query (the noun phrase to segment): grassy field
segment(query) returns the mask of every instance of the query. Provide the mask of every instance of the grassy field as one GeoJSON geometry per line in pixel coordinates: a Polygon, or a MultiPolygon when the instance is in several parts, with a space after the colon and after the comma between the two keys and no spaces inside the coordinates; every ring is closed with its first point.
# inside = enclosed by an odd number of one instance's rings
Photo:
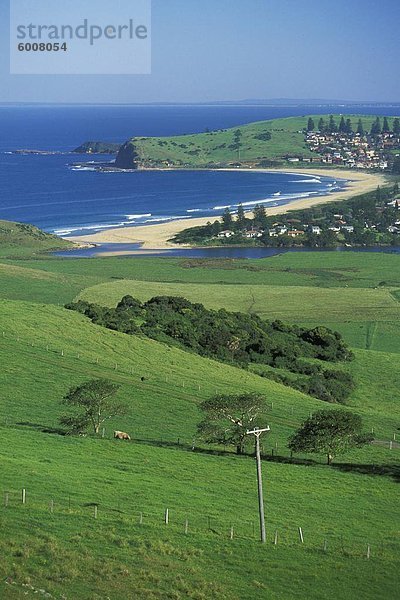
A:
{"type": "MultiPolygon", "coordinates": [[[[193,134],[168,137],[135,137],[131,139],[124,154],[124,159],[133,156],[133,150],[137,153],[139,162],[144,165],[159,164],[166,162],[170,165],[201,166],[212,164],[225,164],[238,161],[245,162],[251,162],[263,160],[280,160],[287,154],[291,156],[299,154],[305,157],[316,156],[309,149],[305,142],[303,130],[307,127],[308,116],[306,117],[294,117],[251,123],[230,129],[214,131],[198,134],[193,134]],[[238,130],[241,132],[240,147],[237,147],[235,135],[238,130]]],[[[370,116],[361,116],[365,128],[369,129],[376,117],[370,116]]],[[[350,118],[355,125],[358,121],[359,115],[344,116],[350,118]]],[[[321,115],[313,115],[313,120],[317,123],[321,115]]],[[[340,122],[340,116],[336,115],[336,121],[340,122]]]]}
{"type": "Polygon", "coordinates": [[[400,304],[393,296],[390,289],[372,289],[330,288],[326,289],[296,286],[195,284],[187,284],[135,281],[124,280],[116,282],[101,284],[87,288],[79,295],[80,299],[98,303],[108,306],[115,306],[124,295],[129,294],[143,301],[159,295],[177,295],[182,296],[194,302],[202,302],[207,308],[214,309],[225,308],[230,311],[258,314],[264,318],[271,319],[276,318],[292,322],[300,320],[323,321],[328,314],[332,322],[375,320],[380,321],[384,320],[393,321],[400,317],[400,304]]]}
{"type": "MultiPolygon", "coordinates": [[[[3,543],[2,574],[57,594],[66,589],[72,597],[93,598],[114,597],[133,586],[138,598],[237,598],[264,597],[267,589],[273,598],[320,597],[326,577],[336,580],[326,597],[351,597],[362,588],[364,598],[375,598],[379,589],[393,595],[397,579],[395,557],[399,549],[394,523],[398,520],[396,455],[383,446],[354,451],[332,469],[322,466],[323,458],[308,464],[286,464],[276,457],[266,463],[266,488],[269,543],[258,562],[251,558],[259,554],[252,529],[257,517],[253,459],[191,451],[191,441],[199,415],[195,405],[216,390],[250,389],[263,392],[274,402],[270,417],[272,431],[267,443],[288,461],[285,440],[296,425],[321,403],[299,393],[240,370],[173,349],[167,351],[157,342],[132,338],[94,326],[80,315],[52,306],[4,301],[1,305],[1,326],[6,334],[0,339],[2,405],[2,440],[7,451],[2,455],[2,485],[9,494],[9,507],[2,512],[3,527],[12,533],[12,544],[3,543]],[[109,424],[104,439],[68,438],[56,434],[61,397],[69,385],[101,374],[121,384],[120,396],[129,406],[128,415],[109,424]],[[123,445],[110,439],[114,426],[130,430],[135,442],[123,445]],[[298,543],[297,526],[302,526],[307,537],[304,547],[298,543]],[[165,507],[171,510],[171,522],[168,528],[161,523],[165,507]],[[84,577],[80,561],[83,552],[89,563],[88,575],[84,577]],[[373,546],[374,558],[366,567],[366,544],[373,546]],[[20,488],[27,488],[28,504],[20,505],[20,488]],[[270,545],[276,529],[279,533],[279,548],[270,545]],[[93,503],[99,503],[99,520],[93,520],[93,503]],[[188,537],[182,532],[185,519],[191,524],[188,537]],[[349,574],[344,579],[334,577],[336,569],[349,574]],[[323,540],[328,539],[328,554],[322,553],[323,540]],[[49,513],[49,501],[55,501],[55,513],[49,513]],[[374,520],[368,523],[363,516],[373,512],[374,520]],[[237,537],[228,540],[231,524],[237,537]],[[139,526],[139,512],[144,512],[143,527],[139,526]],[[290,576],[294,560],[296,578],[290,576]],[[371,464],[382,465],[375,472],[371,464]]],[[[351,404],[387,438],[397,423],[391,371],[390,356],[378,353],[381,378],[389,388],[377,407],[369,370],[374,358],[363,368],[366,352],[357,355],[360,387],[351,404]]]]}
{"type": "MultiPolygon", "coordinates": [[[[328,252],[291,254],[260,261],[191,261],[183,259],[55,259],[28,255],[0,260],[0,372],[1,494],[7,493],[8,506],[0,506],[1,546],[0,598],[41,597],[91,599],[110,598],[224,600],[253,598],[278,600],[378,598],[396,597],[399,581],[399,451],[396,445],[390,451],[389,442],[398,431],[400,269],[395,255],[328,252]],[[287,438],[307,415],[327,404],[252,373],[135,336],[129,336],[97,326],[78,313],[65,310],[61,305],[79,296],[110,305],[129,292],[143,299],[155,294],[183,294],[210,307],[259,312],[263,316],[307,324],[326,323],[341,331],[355,349],[355,360],[339,367],[351,370],[357,384],[349,399],[349,409],[362,415],[366,431],[373,429],[381,444],[350,452],[327,468],[324,456],[289,456],[287,438]],[[268,544],[263,548],[257,541],[257,502],[254,459],[202,445],[195,437],[199,403],[216,392],[260,391],[268,398],[271,433],[264,439],[264,474],[268,544]],[[121,385],[117,397],[128,405],[127,415],[107,422],[104,438],[60,436],[58,421],[62,408],[60,401],[69,387],[93,377],[105,377],[121,385]],[[112,439],[113,428],[129,431],[134,441],[121,444],[112,439]],[[162,522],[166,507],[171,511],[169,526],[162,522]],[[27,489],[27,505],[21,505],[21,488],[27,489]],[[303,527],[305,544],[299,542],[298,527],[303,527]],[[98,518],[94,520],[94,504],[98,504],[98,518]],[[371,559],[366,558],[367,544],[371,547],[371,559]],[[278,530],[278,546],[272,543],[278,530]]],[[[3,256],[13,256],[3,245],[3,256]]]]}

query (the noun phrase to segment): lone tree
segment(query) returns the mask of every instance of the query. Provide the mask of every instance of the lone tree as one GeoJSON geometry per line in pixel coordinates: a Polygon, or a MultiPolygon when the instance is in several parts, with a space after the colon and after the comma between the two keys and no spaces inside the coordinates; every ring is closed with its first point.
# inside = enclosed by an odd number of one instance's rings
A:
{"type": "Polygon", "coordinates": [[[198,424],[197,431],[200,437],[207,443],[213,443],[225,445],[232,445],[236,447],[236,452],[240,455],[244,453],[246,444],[251,442],[246,432],[257,425],[256,421],[261,419],[266,410],[265,401],[264,397],[255,393],[247,393],[239,395],[217,395],[203,402],[200,407],[204,414],[204,419],[198,424]]]}
{"type": "Polygon", "coordinates": [[[373,438],[373,435],[362,433],[362,420],[360,416],[343,410],[322,410],[317,412],[307,419],[297,431],[289,440],[288,448],[295,452],[324,453],[327,455],[327,464],[330,465],[334,457],[353,448],[360,447],[370,442],[373,438]]]}
{"type": "Polygon", "coordinates": [[[75,409],[73,413],[63,415],[60,419],[60,423],[68,428],[70,433],[77,433],[92,428],[95,434],[99,433],[100,427],[105,421],[117,415],[123,414],[125,410],[124,406],[119,403],[115,400],[115,395],[120,386],[104,379],[93,379],[75,387],[71,387],[61,402],[70,407],[75,409]]]}

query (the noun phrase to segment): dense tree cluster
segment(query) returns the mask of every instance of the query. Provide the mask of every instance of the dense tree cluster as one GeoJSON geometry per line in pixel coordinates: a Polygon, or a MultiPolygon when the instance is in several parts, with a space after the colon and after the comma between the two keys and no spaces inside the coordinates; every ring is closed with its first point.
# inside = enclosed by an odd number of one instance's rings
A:
{"type": "MultiPolygon", "coordinates": [[[[67,308],[81,312],[99,325],[128,334],[141,334],[156,340],[188,350],[197,354],[244,367],[256,363],[289,370],[309,376],[309,383],[302,381],[297,388],[327,401],[343,401],[352,387],[352,381],[346,380],[347,374],[335,375],[335,371],[324,371],[313,365],[301,365],[298,359],[316,359],[333,362],[351,360],[353,355],[344,342],[340,334],[325,327],[304,328],[279,321],[264,321],[258,315],[207,309],[201,304],[190,302],[182,297],[160,296],[143,303],[128,295],[123,298],[115,308],[107,308],[81,301],[66,305],[67,308]]],[[[282,383],[293,384],[282,379],[282,383]]]]}

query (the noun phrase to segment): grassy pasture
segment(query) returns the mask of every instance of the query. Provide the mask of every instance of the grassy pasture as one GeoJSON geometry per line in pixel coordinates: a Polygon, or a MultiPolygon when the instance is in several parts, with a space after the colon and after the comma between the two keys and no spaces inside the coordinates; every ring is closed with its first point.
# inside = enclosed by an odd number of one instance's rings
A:
{"type": "Polygon", "coordinates": [[[177,283],[219,283],[284,286],[331,287],[371,288],[379,286],[400,289],[400,271],[398,255],[383,253],[333,252],[288,252],[271,258],[242,260],[236,259],[196,259],[139,257],[122,259],[113,257],[86,259],[63,259],[53,258],[30,260],[2,261],[29,268],[62,274],[66,277],[73,275],[94,278],[104,281],[119,279],[131,279],[177,283]]]}
{"type": "Polygon", "coordinates": [[[9,492],[9,507],[1,509],[1,523],[8,532],[8,541],[2,539],[1,584],[6,598],[24,597],[10,594],[19,589],[4,584],[5,577],[31,584],[50,593],[78,598],[118,598],[122,592],[136,598],[214,599],[277,598],[352,598],[360,594],[363,598],[394,597],[397,583],[398,538],[395,525],[398,520],[397,484],[388,478],[347,473],[320,466],[310,467],[265,463],[268,545],[262,549],[253,536],[252,524],[257,518],[254,467],[252,458],[220,457],[133,443],[121,444],[112,440],[75,439],[2,427],[2,439],[9,450],[2,458],[2,484],[9,492]],[[166,506],[170,508],[170,526],[162,525],[163,513],[166,506]],[[297,530],[300,524],[303,528],[306,543],[300,547],[297,530]],[[20,505],[20,489],[27,488],[27,505],[20,505]],[[98,520],[93,519],[93,501],[99,504],[98,520]],[[367,543],[371,544],[372,558],[368,561],[365,557],[367,543]],[[186,517],[189,521],[189,534],[185,537],[183,530],[186,517]],[[275,529],[279,536],[278,548],[272,545],[275,529]],[[235,527],[236,537],[229,541],[230,525],[235,527]],[[328,553],[322,551],[324,538],[328,540],[328,553]],[[53,515],[49,510],[50,498],[55,500],[53,515]],[[141,510],[144,514],[143,526],[138,523],[141,510]]]}
{"type": "Polygon", "coordinates": [[[253,598],[278,600],[395,598],[398,587],[399,558],[398,447],[389,450],[387,443],[398,429],[398,330],[400,275],[397,256],[333,252],[288,254],[262,261],[189,261],[182,259],[69,259],[3,260],[0,269],[0,373],[1,493],[9,491],[9,507],[0,506],[0,523],[6,535],[0,536],[0,596],[6,598],[40,597],[40,588],[56,597],[94,599],[129,597],[154,600],[235,600],[253,598]],[[134,286],[138,297],[167,293],[180,294],[213,307],[258,311],[269,318],[279,317],[308,325],[324,323],[343,332],[347,340],[360,347],[353,362],[339,367],[351,370],[358,386],[349,399],[349,408],[362,415],[367,430],[372,427],[385,446],[370,446],[347,454],[328,469],[322,456],[300,456],[291,464],[286,447],[287,438],[308,414],[327,404],[254,374],[146,339],[122,334],[96,326],[83,316],[56,306],[86,293],[96,302],[118,301],[126,287],[134,286]],[[196,442],[197,452],[190,449],[199,415],[197,404],[215,392],[261,391],[272,404],[268,419],[272,430],[264,442],[264,474],[268,543],[262,549],[253,536],[253,523],[257,534],[257,503],[254,459],[208,450],[196,442]],[[61,397],[70,386],[101,375],[122,385],[118,395],[129,407],[127,415],[107,422],[105,439],[64,437],[57,433],[61,397]],[[111,438],[113,428],[129,430],[134,441],[121,444],[111,438]],[[27,488],[27,506],[20,505],[21,487],[27,488]],[[162,524],[165,507],[170,508],[170,525],[162,524]],[[300,547],[297,529],[304,529],[305,543],[300,547]],[[98,520],[93,519],[93,503],[99,503],[98,520]],[[184,520],[189,519],[189,533],[184,535],[184,520]],[[235,539],[229,540],[230,525],[234,525],[235,539]],[[366,559],[366,545],[371,544],[371,559],[366,559]],[[53,515],[49,510],[50,499],[55,500],[53,515]],[[324,539],[328,541],[328,553],[322,551],[324,539]],[[277,529],[278,547],[271,544],[277,529]],[[139,512],[144,512],[143,525],[139,525],[139,512]],[[254,308],[249,303],[256,288],[254,308]]]}

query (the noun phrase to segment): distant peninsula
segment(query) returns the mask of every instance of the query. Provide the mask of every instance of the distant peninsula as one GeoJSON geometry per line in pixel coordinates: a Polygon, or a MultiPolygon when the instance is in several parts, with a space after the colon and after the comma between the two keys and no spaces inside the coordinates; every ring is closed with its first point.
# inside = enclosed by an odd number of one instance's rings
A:
{"type": "Polygon", "coordinates": [[[380,117],[369,115],[309,115],[301,117],[293,117],[256,122],[228,129],[207,130],[203,133],[164,137],[133,137],[121,145],[104,142],[84,142],[75,152],[94,154],[99,153],[117,154],[114,167],[122,169],[204,168],[209,169],[232,168],[281,168],[289,165],[293,167],[341,167],[390,171],[396,163],[399,173],[400,133],[400,122],[398,117],[380,117]]]}

